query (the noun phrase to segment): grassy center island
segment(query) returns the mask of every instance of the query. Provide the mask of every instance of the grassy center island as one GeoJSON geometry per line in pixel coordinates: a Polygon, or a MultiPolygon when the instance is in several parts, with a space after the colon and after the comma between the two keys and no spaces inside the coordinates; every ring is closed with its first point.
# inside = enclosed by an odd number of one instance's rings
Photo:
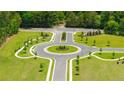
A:
{"type": "Polygon", "coordinates": [[[63,54],[68,53],[72,53],[78,51],[78,48],[74,46],[68,45],[54,45],[56,46],[51,46],[47,48],[47,51],[55,53],[65,53],[63,54]]]}

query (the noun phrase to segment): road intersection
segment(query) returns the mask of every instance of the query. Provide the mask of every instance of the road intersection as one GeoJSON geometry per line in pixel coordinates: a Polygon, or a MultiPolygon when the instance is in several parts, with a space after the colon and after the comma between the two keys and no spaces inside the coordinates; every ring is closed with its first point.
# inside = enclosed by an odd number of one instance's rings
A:
{"type": "MultiPolygon", "coordinates": [[[[64,81],[66,80],[65,76],[66,78],[66,71],[68,59],[71,59],[77,56],[77,55],[82,56],[86,55],[90,52],[100,51],[99,50],[99,48],[91,47],[85,45],[81,45],[77,43],[76,44],[73,40],[73,33],[77,30],[73,31],[66,31],[67,35],[67,42],[63,43],[61,43],[61,38],[62,32],[66,32],[64,30],[62,31],[63,30],[60,31],[56,30],[58,31],[53,31],[54,34],[55,32],[55,38],[53,42],[45,44],[43,44],[36,46],[35,51],[37,51],[38,55],[41,56],[45,57],[54,58],[55,60],[55,66],[53,78],[53,81],[64,81]],[[49,46],[56,45],[56,44],[59,45],[59,44],[62,45],[68,44],[69,45],[73,45],[78,47],[81,48],[81,51],[74,53],[76,54],[72,54],[66,55],[67,54],[63,55],[53,54],[52,52],[52,54],[45,51],[44,50],[45,48],[49,46]]],[[[120,48],[103,48],[103,50],[118,51],[124,51],[124,49],[120,48]]]]}
{"type": "MultiPolygon", "coordinates": [[[[33,32],[38,31],[50,32],[54,33],[54,38],[52,42],[39,44],[36,45],[34,51],[36,51],[38,55],[39,56],[41,57],[54,58],[54,63],[53,78],[52,80],[55,81],[65,81],[66,79],[67,71],[67,67],[68,59],[70,59],[74,58],[78,55],[81,56],[85,56],[89,54],[89,52],[92,52],[99,51],[99,48],[86,46],[86,45],[79,44],[75,42],[74,42],[73,38],[73,34],[78,31],[88,32],[89,31],[94,31],[90,29],[84,29],[68,28],[58,28],[54,29],[56,28],[51,29],[35,28],[32,29],[28,29],[31,31],[35,31],[33,32]],[[50,53],[45,51],[45,48],[50,46],[57,45],[66,45],[66,44],[79,47],[81,50],[75,53],[69,54],[61,55],[50,53]],[[61,38],[62,32],[66,32],[67,33],[66,37],[67,35],[66,40],[67,38],[66,42],[62,43],[64,42],[61,42],[61,38]]],[[[124,48],[103,48],[103,51],[117,51],[124,52],[124,48]]]]}

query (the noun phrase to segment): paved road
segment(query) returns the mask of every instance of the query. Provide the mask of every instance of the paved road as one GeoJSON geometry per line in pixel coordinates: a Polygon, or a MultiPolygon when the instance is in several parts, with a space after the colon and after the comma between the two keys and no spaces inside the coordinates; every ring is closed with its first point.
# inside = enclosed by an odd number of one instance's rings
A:
{"type": "Polygon", "coordinates": [[[69,58],[73,58],[77,56],[78,55],[82,56],[88,54],[90,50],[91,51],[95,51],[99,49],[95,48],[91,48],[86,46],[82,46],[78,44],[74,43],[73,44],[72,37],[73,32],[67,32],[67,42],[63,43],[60,42],[62,33],[62,31],[54,31],[55,35],[55,39],[53,43],[45,44],[38,45],[36,48],[36,50],[39,56],[47,57],[51,58],[55,58],[56,62],[55,67],[53,78],[54,81],[64,81],[66,76],[66,67],[67,59],[69,58]],[[56,45],[57,44],[62,44],[60,45],[64,44],[63,45],[65,44],[74,45],[82,49],[81,50],[81,51],[77,53],[68,55],[64,55],[50,54],[44,51],[44,47],[45,48],[52,45],[56,45]]]}
{"type": "MultiPolygon", "coordinates": [[[[66,67],[67,59],[76,57],[77,55],[84,56],[82,55],[87,55],[90,51],[92,52],[100,50],[97,48],[95,48],[83,45],[78,44],[73,42],[72,39],[72,34],[76,31],[85,31],[83,32],[91,31],[91,29],[85,29],[87,30],[83,29],[67,28],[61,28],[51,29],[47,29],[33,28],[35,29],[29,29],[33,31],[34,31],[38,30],[36,31],[51,31],[55,33],[55,37],[54,42],[52,42],[48,44],[49,43],[45,44],[42,44],[38,45],[35,49],[37,52],[39,56],[47,57],[51,58],[55,58],[56,64],[55,63],[55,68],[53,78],[54,81],[65,81],[66,77],[65,79],[66,75],[66,67]],[[63,55],[51,54],[44,51],[44,47],[45,48],[52,45],[56,45],[57,44],[62,44],[60,45],[65,44],[74,45],[82,49],[81,50],[81,51],[77,53],[68,55],[63,55]],[[65,31],[67,32],[67,42],[63,43],[60,42],[61,38],[62,32],[66,32],[65,31]]],[[[103,50],[118,51],[124,51],[124,48],[103,48],[103,50]]]]}

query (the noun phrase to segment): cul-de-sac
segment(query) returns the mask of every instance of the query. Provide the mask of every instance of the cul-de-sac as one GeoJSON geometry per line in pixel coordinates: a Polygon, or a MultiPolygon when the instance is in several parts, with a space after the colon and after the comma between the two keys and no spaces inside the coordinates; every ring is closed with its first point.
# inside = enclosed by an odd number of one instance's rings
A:
{"type": "Polygon", "coordinates": [[[86,12],[80,11],[12,11],[2,11],[0,14],[0,80],[3,81],[113,81],[118,80],[116,81],[124,80],[124,12],[118,11],[84,11],[86,12]]]}

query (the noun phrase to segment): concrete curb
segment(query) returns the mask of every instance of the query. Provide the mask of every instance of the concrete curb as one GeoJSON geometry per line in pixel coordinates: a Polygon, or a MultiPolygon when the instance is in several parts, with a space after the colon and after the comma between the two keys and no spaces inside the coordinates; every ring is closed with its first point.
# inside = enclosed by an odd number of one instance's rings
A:
{"type": "MultiPolygon", "coordinates": [[[[93,54],[98,53],[100,52],[98,51],[94,51],[96,52],[92,52],[91,55],[92,56],[98,59],[105,61],[116,61],[120,59],[123,59],[124,57],[119,58],[115,59],[104,59],[93,54]]],[[[70,66],[69,67],[70,71],[69,76],[69,81],[72,81],[73,76],[71,75],[73,75],[72,72],[72,63],[74,59],[75,59],[77,58],[73,58],[68,62],[70,62],[70,66]]],[[[89,57],[89,55],[87,55],[85,56],[79,58],[81,59],[89,57]]],[[[113,52],[111,51],[102,51],[108,53],[113,52]]],[[[124,52],[114,51],[117,53],[124,53],[124,52]]]]}
{"type": "MultiPolygon", "coordinates": [[[[81,50],[82,49],[74,45],[68,45],[71,46],[76,47],[78,50],[74,52],[70,53],[55,53],[48,51],[48,48],[53,46],[60,45],[58,44],[54,45],[52,45],[45,48],[44,49],[45,52],[50,54],[57,55],[67,55],[79,53],[81,50]]],[[[63,45],[67,45],[69,44],[65,44],[63,45]]]]}
{"type": "Polygon", "coordinates": [[[18,55],[24,48],[24,46],[15,53],[15,56],[18,58],[25,59],[37,57],[39,58],[48,59],[50,61],[47,74],[46,81],[49,81],[50,77],[51,70],[52,68],[52,64],[53,60],[50,58],[45,57],[35,56],[35,54],[33,53],[35,46],[39,45],[40,44],[49,43],[54,41],[54,37],[55,35],[52,31],[53,34],[51,40],[48,42],[40,43],[32,46],[29,51],[33,56],[26,57],[22,57],[18,55]]]}

